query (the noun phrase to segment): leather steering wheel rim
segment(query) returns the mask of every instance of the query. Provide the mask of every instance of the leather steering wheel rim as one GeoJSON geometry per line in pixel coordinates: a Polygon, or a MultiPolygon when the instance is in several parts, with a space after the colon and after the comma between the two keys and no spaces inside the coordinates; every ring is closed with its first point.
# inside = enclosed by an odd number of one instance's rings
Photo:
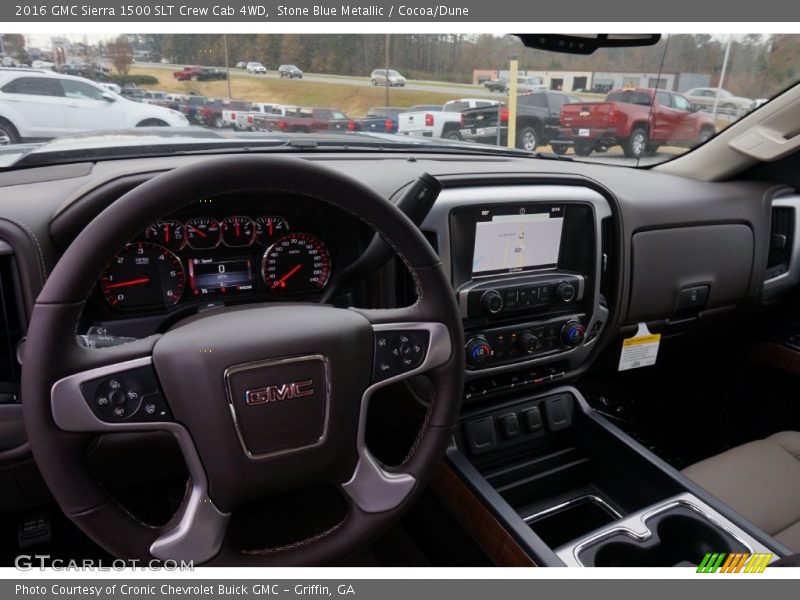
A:
{"type": "MultiPolygon", "coordinates": [[[[93,220],[72,243],[55,266],[35,304],[27,336],[22,374],[22,404],[31,450],[42,475],[63,512],[92,539],[117,557],[143,560],[192,558],[201,563],[239,566],[332,564],[360,549],[393,524],[425,486],[442,457],[456,423],[463,390],[463,335],[459,313],[449,280],[437,256],[416,226],[390,202],[354,179],[310,160],[266,155],[224,157],[200,161],[158,175],[122,196],[93,220]],[[217,529],[212,531],[191,512],[207,510],[193,499],[196,486],[169,524],[156,528],[137,520],[108,495],[90,473],[85,456],[86,444],[100,432],[76,423],[75,413],[83,411],[84,398],[64,397],[65,382],[73,383],[78,376],[153,357],[158,375],[163,376],[159,355],[168,352],[171,331],[107,349],[87,349],[77,344],[75,331],[84,305],[106,265],[123,246],[150,223],[203,197],[226,198],[237,192],[297,194],[336,206],[368,225],[388,242],[406,265],[417,287],[418,299],[412,306],[398,309],[306,309],[311,318],[327,319],[329,310],[364,331],[393,331],[421,324],[436,333],[439,346],[435,349],[433,339],[422,364],[407,374],[426,373],[436,390],[414,447],[397,473],[380,465],[364,465],[373,460],[357,442],[342,454],[357,464],[349,482],[336,474],[348,496],[348,511],[344,520],[332,529],[284,547],[242,551],[232,546],[217,529]],[[410,481],[396,505],[380,498],[394,480],[410,481]],[[197,558],[178,555],[195,538],[210,543],[197,558]],[[368,483],[387,486],[373,492],[368,483]]],[[[220,485],[215,493],[208,458],[210,448],[199,446],[202,469],[193,474],[193,485],[204,478],[210,478],[209,498],[200,501],[215,504],[227,494],[220,485]]],[[[190,445],[201,442],[200,435],[176,416],[177,426],[166,429],[190,445]]],[[[360,437],[369,395],[377,384],[371,379],[359,406],[347,408],[359,418],[357,426],[360,437]]],[[[224,322],[238,317],[224,314],[207,318],[224,322]]],[[[270,312],[252,313],[270,319],[270,312]]],[[[278,308],[266,306],[256,310],[269,311],[278,308]]],[[[237,500],[226,500],[229,509],[237,500]]],[[[165,400],[171,405],[169,389],[165,400]]]]}

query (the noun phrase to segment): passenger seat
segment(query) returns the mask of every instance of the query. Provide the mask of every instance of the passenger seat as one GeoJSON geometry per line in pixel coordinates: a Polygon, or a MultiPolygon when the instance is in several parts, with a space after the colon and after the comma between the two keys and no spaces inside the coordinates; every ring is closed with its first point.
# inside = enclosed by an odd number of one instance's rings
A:
{"type": "Polygon", "coordinates": [[[800,432],[784,431],[764,439],[745,444],[695,464],[685,469],[684,474],[793,551],[800,553],[800,432]]]}

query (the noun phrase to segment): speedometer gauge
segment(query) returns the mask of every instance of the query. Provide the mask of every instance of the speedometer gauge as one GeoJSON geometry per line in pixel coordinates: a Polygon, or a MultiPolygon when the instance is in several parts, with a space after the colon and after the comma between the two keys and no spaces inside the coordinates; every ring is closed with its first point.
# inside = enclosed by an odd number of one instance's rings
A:
{"type": "Polygon", "coordinates": [[[304,233],[290,233],[277,239],[265,252],[262,263],[262,275],[271,293],[279,294],[294,294],[311,293],[321,290],[327,283],[331,272],[330,256],[324,244],[314,236],[304,233]]]}
{"type": "Polygon", "coordinates": [[[101,277],[100,288],[104,296],[111,306],[117,309],[148,308],[163,308],[173,306],[181,297],[185,284],[185,277],[182,265],[177,256],[162,246],[146,242],[129,244],[114,258],[101,277]]]}

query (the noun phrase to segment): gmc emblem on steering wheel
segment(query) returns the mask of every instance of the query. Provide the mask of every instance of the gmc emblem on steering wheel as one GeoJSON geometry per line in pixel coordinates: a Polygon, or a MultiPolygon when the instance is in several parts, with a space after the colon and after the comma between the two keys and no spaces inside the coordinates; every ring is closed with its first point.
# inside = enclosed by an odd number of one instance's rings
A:
{"type": "Polygon", "coordinates": [[[313,384],[313,380],[306,380],[302,381],[286,383],[281,385],[268,386],[251,390],[245,391],[245,401],[247,405],[255,405],[275,402],[282,400],[304,397],[313,395],[314,391],[313,384]]]}

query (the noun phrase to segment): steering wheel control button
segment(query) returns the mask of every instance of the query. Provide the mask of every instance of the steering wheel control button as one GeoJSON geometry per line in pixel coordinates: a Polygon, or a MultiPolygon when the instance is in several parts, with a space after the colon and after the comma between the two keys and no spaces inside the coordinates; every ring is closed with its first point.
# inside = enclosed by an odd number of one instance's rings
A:
{"type": "Polygon", "coordinates": [[[154,372],[151,367],[141,367],[107,377],[91,380],[81,384],[81,390],[85,399],[97,418],[106,422],[144,422],[172,420],[172,417],[160,391],[154,372]],[[147,405],[153,405],[152,413],[141,408],[147,405]]]}
{"type": "Polygon", "coordinates": [[[408,330],[398,330],[394,331],[377,333],[375,337],[375,356],[373,370],[373,380],[377,382],[411,371],[423,364],[429,343],[429,335],[428,331],[408,330]]]}

